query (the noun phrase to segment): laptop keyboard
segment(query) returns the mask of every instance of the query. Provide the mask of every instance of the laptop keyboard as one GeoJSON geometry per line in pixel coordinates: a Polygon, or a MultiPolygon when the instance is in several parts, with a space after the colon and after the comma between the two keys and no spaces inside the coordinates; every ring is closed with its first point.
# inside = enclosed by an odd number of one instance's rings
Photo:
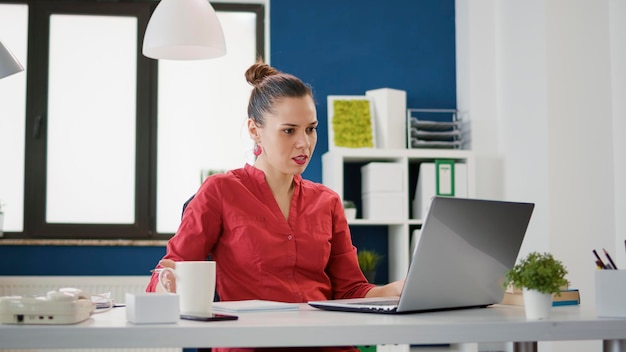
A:
{"type": "Polygon", "coordinates": [[[377,306],[395,306],[399,303],[398,302],[397,300],[383,300],[379,301],[358,302],[356,302],[352,304],[358,305],[377,306]]]}
{"type": "Polygon", "coordinates": [[[397,306],[398,300],[382,300],[381,301],[359,302],[352,303],[356,306],[359,306],[358,310],[362,310],[374,312],[394,312],[397,310],[397,306]]]}

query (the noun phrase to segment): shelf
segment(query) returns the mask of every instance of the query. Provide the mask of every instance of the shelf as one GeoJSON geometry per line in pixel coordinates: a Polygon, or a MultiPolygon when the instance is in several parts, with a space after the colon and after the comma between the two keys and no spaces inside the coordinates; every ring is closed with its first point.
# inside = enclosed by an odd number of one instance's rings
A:
{"type": "Polygon", "coordinates": [[[364,161],[380,159],[397,159],[401,158],[418,159],[423,159],[425,160],[447,158],[454,159],[466,159],[472,157],[472,151],[468,150],[450,149],[386,149],[364,148],[337,148],[324,154],[325,155],[334,155],[339,156],[344,160],[349,162],[354,161],[364,161]]]}
{"type": "Polygon", "coordinates": [[[395,225],[402,225],[407,221],[399,219],[401,220],[396,219],[392,220],[376,219],[355,219],[351,220],[347,220],[349,225],[361,226],[359,225],[366,226],[375,226],[382,225],[380,226],[395,225]]]}
{"type": "Polygon", "coordinates": [[[404,225],[406,222],[410,225],[422,225],[424,220],[418,219],[400,220],[394,219],[396,220],[372,219],[354,219],[352,220],[348,220],[348,225],[361,226],[376,226],[399,225],[404,225]]]}
{"type": "Polygon", "coordinates": [[[404,278],[410,261],[410,246],[411,232],[417,227],[422,225],[424,219],[412,219],[412,199],[416,189],[417,180],[419,176],[419,165],[424,162],[433,162],[439,159],[449,159],[467,165],[467,192],[470,197],[475,194],[474,169],[474,156],[471,150],[447,149],[386,149],[364,148],[336,148],[322,155],[322,170],[323,184],[337,192],[342,199],[354,200],[357,205],[357,214],[362,214],[363,210],[362,177],[361,168],[369,162],[390,162],[402,164],[402,193],[401,200],[403,204],[400,219],[365,219],[359,218],[347,221],[353,233],[361,231],[367,233],[370,227],[386,227],[388,245],[389,273],[389,281],[398,280],[404,278]]]}

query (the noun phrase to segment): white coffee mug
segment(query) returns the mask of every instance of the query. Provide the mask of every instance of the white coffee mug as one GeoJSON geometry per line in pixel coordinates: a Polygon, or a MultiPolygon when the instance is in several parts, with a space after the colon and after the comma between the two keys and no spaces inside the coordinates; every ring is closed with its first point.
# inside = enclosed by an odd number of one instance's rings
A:
{"type": "Polygon", "coordinates": [[[216,278],[216,265],[215,261],[182,261],[175,263],[175,269],[167,268],[163,268],[159,275],[159,282],[167,291],[167,287],[164,283],[164,276],[166,272],[170,272],[175,278],[176,290],[175,294],[179,294],[180,314],[197,315],[206,315],[211,313],[211,305],[214,297],[216,278]]]}

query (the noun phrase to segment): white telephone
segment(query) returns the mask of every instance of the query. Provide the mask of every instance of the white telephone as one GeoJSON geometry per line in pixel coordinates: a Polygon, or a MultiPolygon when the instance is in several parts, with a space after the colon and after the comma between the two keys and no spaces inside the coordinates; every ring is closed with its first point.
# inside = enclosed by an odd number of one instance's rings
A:
{"type": "Polygon", "coordinates": [[[88,319],[95,310],[95,305],[89,296],[79,289],[71,288],[62,288],[57,291],[50,291],[44,296],[30,296],[26,297],[18,296],[10,296],[0,297],[0,324],[74,324],[88,319]]]}

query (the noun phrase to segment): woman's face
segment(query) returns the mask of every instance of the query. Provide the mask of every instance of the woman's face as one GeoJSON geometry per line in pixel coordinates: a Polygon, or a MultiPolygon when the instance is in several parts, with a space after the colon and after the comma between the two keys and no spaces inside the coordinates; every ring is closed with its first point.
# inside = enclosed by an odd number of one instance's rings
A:
{"type": "Polygon", "coordinates": [[[300,174],[306,169],[315,148],[317,140],[317,133],[316,129],[318,124],[315,105],[310,95],[296,98],[289,97],[280,99],[274,102],[273,113],[264,115],[264,126],[260,129],[250,118],[249,123],[249,131],[254,140],[262,149],[262,153],[257,159],[257,165],[283,173],[293,175],[300,174]]]}

